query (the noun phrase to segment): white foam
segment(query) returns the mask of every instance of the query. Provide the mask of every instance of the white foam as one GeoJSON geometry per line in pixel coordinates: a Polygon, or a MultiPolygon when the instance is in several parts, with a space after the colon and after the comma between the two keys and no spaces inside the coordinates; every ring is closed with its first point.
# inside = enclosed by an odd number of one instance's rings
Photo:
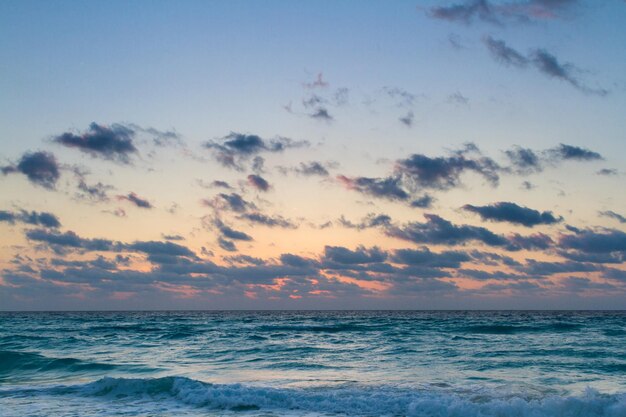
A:
{"type": "Polygon", "coordinates": [[[453,393],[445,391],[364,387],[354,388],[325,388],[293,389],[258,387],[235,384],[210,384],[182,377],[170,377],[155,379],[129,379],[107,378],[76,388],[74,392],[85,396],[102,396],[131,399],[140,396],[144,402],[148,397],[155,401],[173,401],[191,406],[214,410],[256,410],[271,411],[280,415],[291,414],[295,411],[314,414],[335,413],[345,415],[438,417],[626,417],[626,394],[603,394],[590,389],[581,395],[568,397],[550,396],[539,398],[524,398],[520,396],[504,396],[495,393],[489,394],[482,390],[479,395],[470,393],[453,393]]]}

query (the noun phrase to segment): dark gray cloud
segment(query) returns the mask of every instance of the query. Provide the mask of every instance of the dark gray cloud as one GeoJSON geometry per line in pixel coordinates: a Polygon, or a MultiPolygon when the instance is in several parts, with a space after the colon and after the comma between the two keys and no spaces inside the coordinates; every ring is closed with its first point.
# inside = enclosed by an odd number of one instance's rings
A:
{"type": "Polygon", "coordinates": [[[523,67],[527,66],[530,61],[528,58],[509,46],[502,40],[497,40],[489,36],[487,36],[482,39],[492,56],[498,61],[508,66],[523,67]]]}
{"type": "Polygon", "coordinates": [[[504,151],[511,165],[505,169],[509,172],[513,172],[522,175],[526,175],[543,171],[547,164],[554,166],[566,161],[587,162],[603,160],[604,158],[597,152],[577,146],[562,143],[555,147],[540,151],[536,151],[528,148],[524,148],[516,146],[511,149],[504,151]]]}
{"type": "Polygon", "coordinates": [[[336,246],[325,246],[324,253],[324,261],[329,261],[341,264],[360,264],[379,263],[384,262],[387,258],[387,253],[376,247],[370,248],[368,249],[362,246],[360,246],[354,251],[348,249],[344,247],[336,246]]]}
{"type": "Polygon", "coordinates": [[[564,258],[577,262],[607,264],[620,264],[626,261],[626,252],[618,252],[596,253],[587,253],[574,250],[575,251],[570,250],[566,251],[559,251],[558,254],[564,258]]]}
{"type": "Polygon", "coordinates": [[[108,191],[115,189],[113,186],[104,184],[101,181],[91,185],[87,184],[85,180],[81,178],[78,183],[77,187],[80,192],[76,195],[82,198],[89,200],[102,202],[109,200],[108,191]]]}
{"type": "Polygon", "coordinates": [[[601,211],[600,210],[599,215],[603,217],[607,217],[616,220],[621,223],[624,224],[626,223],[626,217],[623,216],[615,212],[610,210],[605,210],[607,211],[601,211]]]}
{"type": "Polygon", "coordinates": [[[235,252],[237,251],[237,247],[236,246],[233,242],[222,237],[218,237],[218,243],[219,247],[227,251],[231,252],[235,252]]]}
{"type": "Polygon", "coordinates": [[[194,258],[196,257],[195,253],[186,247],[172,242],[150,241],[137,241],[123,246],[125,250],[141,252],[150,255],[164,255],[178,257],[180,256],[185,257],[194,258]]]}
{"type": "Polygon", "coordinates": [[[253,241],[253,238],[247,234],[243,232],[235,230],[225,224],[221,220],[217,219],[214,220],[214,224],[222,235],[225,238],[233,240],[248,241],[253,241]]]}
{"type": "Polygon", "coordinates": [[[325,177],[329,175],[329,172],[326,166],[322,163],[315,161],[304,163],[303,161],[298,167],[294,168],[295,172],[301,175],[308,176],[321,176],[325,177]]]}
{"type": "Polygon", "coordinates": [[[527,23],[538,20],[553,19],[562,17],[571,9],[578,4],[579,0],[515,0],[503,3],[484,0],[465,0],[445,6],[438,6],[427,9],[427,15],[433,18],[457,23],[468,24],[479,21],[501,26],[509,22],[520,23],[527,23]]]}
{"type": "Polygon", "coordinates": [[[242,213],[247,211],[257,209],[255,204],[244,199],[240,194],[234,193],[227,194],[225,193],[220,193],[211,200],[203,200],[203,204],[204,204],[217,210],[226,210],[235,212],[242,213]]]}
{"type": "Polygon", "coordinates": [[[585,161],[595,161],[605,159],[599,153],[583,148],[576,146],[564,144],[561,144],[557,147],[547,150],[554,159],[566,160],[585,161]]]}
{"type": "Polygon", "coordinates": [[[62,232],[46,230],[47,229],[36,229],[26,231],[25,235],[29,240],[42,243],[47,245],[59,252],[63,252],[63,248],[69,248],[80,249],[88,251],[112,251],[121,249],[120,244],[107,239],[96,239],[82,238],[72,231],[62,232]]]}
{"type": "Polygon", "coordinates": [[[566,249],[573,249],[585,253],[599,253],[622,252],[626,252],[626,233],[615,229],[608,229],[597,231],[588,229],[584,230],[579,230],[574,234],[562,235],[559,240],[560,247],[566,249]]]}
{"type": "Polygon", "coordinates": [[[320,120],[328,122],[335,120],[334,119],[330,114],[327,108],[323,107],[317,107],[313,112],[309,114],[309,117],[314,118],[312,119],[320,120]]]}
{"type": "Polygon", "coordinates": [[[181,235],[175,234],[162,234],[163,239],[170,241],[182,241],[186,239],[181,235]]]}
{"type": "Polygon", "coordinates": [[[576,77],[576,73],[584,72],[572,64],[560,62],[557,57],[544,49],[534,49],[527,55],[522,54],[513,48],[508,46],[504,41],[495,39],[490,36],[485,36],[483,41],[494,59],[503,64],[520,68],[531,66],[543,74],[551,78],[555,78],[568,83],[577,89],[587,94],[593,94],[604,96],[608,94],[607,90],[599,88],[595,89],[586,85],[576,77]]]}
{"type": "Polygon", "coordinates": [[[33,184],[41,186],[47,189],[54,189],[60,177],[60,168],[54,155],[48,152],[39,151],[35,152],[28,152],[24,154],[16,165],[11,165],[0,168],[4,175],[12,173],[23,173],[33,184]]]}
{"type": "Polygon", "coordinates": [[[255,174],[252,174],[247,176],[248,183],[256,189],[260,191],[266,192],[270,189],[270,185],[267,180],[260,176],[255,174]]]}
{"type": "Polygon", "coordinates": [[[508,244],[507,249],[512,250],[519,250],[523,249],[528,250],[545,250],[553,246],[554,242],[552,238],[546,234],[538,233],[526,236],[515,233],[508,237],[509,241],[509,246],[508,244]]]}
{"type": "Polygon", "coordinates": [[[543,169],[543,165],[539,155],[531,149],[530,149],[517,146],[512,149],[504,151],[507,157],[508,157],[512,165],[517,172],[523,174],[528,174],[534,172],[539,172],[543,169]]]}
{"type": "Polygon", "coordinates": [[[396,238],[422,244],[462,245],[472,241],[476,241],[481,242],[489,246],[499,246],[504,247],[508,245],[509,241],[503,236],[494,233],[485,228],[466,225],[456,225],[434,214],[425,214],[426,222],[422,223],[416,222],[411,222],[401,226],[394,226],[390,227],[386,230],[386,234],[396,238]]]}
{"type": "Polygon", "coordinates": [[[92,156],[125,163],[130,161],[129,155],[137,152],[137,149],[133,143],[133,138],[136,132],[130,127],[118,124],[114,124],[109,127],[92,122],[87,131],[79,135],[69,132],[64,133],[53,138],[54,142],[67,147],[75,148],[92,156]]]}
{"type": "Polygon", "coordinates": [[[603,268],[589,263],[584,263],[571,261],[559,262],[546,262],[529,259],[526,264],[515,268],[516,270],[530,276],[546,276],[563,273],[590,272],[598,271],[603,268]]]}
{"type": "Polygon", "coordinates": [[[476,206],[468,204],[462,207],[463,209],[477,214],[484,220],[507,222],[522,225],[526,227],[533,227],[537,225],[545,225],[554,224],[562,221],[562,217],[555,217],[551,211],[540,212],[540,211],[521,206],[511,202],[499,202],[484,206],[476,206]]]}
{"type": "Polygon", "coordinates": [[[392,262],[409,265],[417,265],[434,268],[459,268],[462,262],[467,262],[473,260],[467,253],[458,251],[446,251],[439,253],[431,252],[428,247],[423,246],[419,249],[404,249],[396,250],[391,258],[392,262]]]}
{"type": "Polygon", "coordinates": [[[429,194],[425,194],[411,201],[410,205],[411,207],[420,208],[431,208],[435,199],[430,195],[429,194]]]}
{"type": "Polygon", "coordinates": [[[216,158],[222,165],[240,170],[243,170],[243,163],[254,156],[265,152],[272,153],[281,152],[287,149],[307,146],[310,144],[305,141],[294,141],[288,138],[280,137],[268,140],[264,139],[257,135],[231,132],[229,135],[218,139],[205,142],[204,146],[209,149],[213,149],[216,153],[216,158]]]}
{"type": "Polygon", "coordinates": [[[121,195],[117,196],[118,200],[122,200],[130,202],[136,206],[140,208],[148,209],[152,209],[154,207],[153,206],[148,200],[138,196],[136,193],[132,192],[126,195],[121,195]]]}
{"type": "Polygon", "coordinates": [[[0,210],[0,222],[7,222],[14,225],[16,222],[51,228],[59,228],[61,224],[58,218],[54,214],[47,212],[26,211],[26,210],[21,209],[17,212],[13,212],[0,210]]]}
{"type": "Polygon", "coordinates": [[[267,215],[257,212],[253,212],[249,213],[245,213],[237,217],[240,219],[245,220],[249,222],[270,227],[277,227],[282,228],[293,229],[297,228],[297,225],[291,221],[286,219],[279,215],[275,216],[271,216],[267,215]]]}
{"type": "Polygon", "coordinates": [[[496,162],[490,158],[481,156],[474,144],[468,144],[468,148],[448,157],[431,157],[421,154],[413,154],[409,158],[396,161],[396,172],[403,176],[404,181],[416,188],[427,188],[443,190],[454,188],[460,186],[460,177],[464,172],[471,171],[480,175],[493,185],[497,185],[499,180],[498,172],[500,168],[496,162]],[[476,156],[470,155],[473,152],[476,156]]]}
{"type": "Polygon", "coordinates": [[[348,228],[352,228],[361,230],[365,229],[385,226],[389,226],[391,223],[391,217],[385,214],[381,214],[369,213],[358,223],[354,223],[348,220],[342,215],[338,220],[341,225],[348,228]]]}
{"type": "Polygon", "coordinates": [[[340,175],[336,178],[348,188],[370,196],[392,200],[406,200],[410,197],[409,193],[402,188],[401,177],[372,178],[366,177],[356,177],[352,178],[342,175],[340,175]]]}

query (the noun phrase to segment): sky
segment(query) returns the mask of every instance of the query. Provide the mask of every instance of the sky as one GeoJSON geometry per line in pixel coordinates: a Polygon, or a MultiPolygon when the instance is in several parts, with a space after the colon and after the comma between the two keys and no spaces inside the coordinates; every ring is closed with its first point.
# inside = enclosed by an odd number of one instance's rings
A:
{"type": "Polygon", "coordinates": [[[626,1],[617,0],[281,1],[7,1],[0,6],[0,310],[302,309],[625,309],[626,303],[626,1]]]}

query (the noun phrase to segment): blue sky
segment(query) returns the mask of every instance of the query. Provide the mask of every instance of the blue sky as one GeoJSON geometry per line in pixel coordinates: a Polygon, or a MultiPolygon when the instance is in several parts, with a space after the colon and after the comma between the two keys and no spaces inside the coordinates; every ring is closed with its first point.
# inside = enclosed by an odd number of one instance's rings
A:
{"type": "Polygon", "coordinates": [[[626,98],[626,3],[622,1],[455,0],[449,1],[355,2],[53,2],[7,1],[0,4],[0,168],[0,269],[0,302],[3,309],[317,308],[625,308],[626,211],[624,142],[626,98]],[[448,256],[456,259],[445,264],[433,260],[448,256]]]}

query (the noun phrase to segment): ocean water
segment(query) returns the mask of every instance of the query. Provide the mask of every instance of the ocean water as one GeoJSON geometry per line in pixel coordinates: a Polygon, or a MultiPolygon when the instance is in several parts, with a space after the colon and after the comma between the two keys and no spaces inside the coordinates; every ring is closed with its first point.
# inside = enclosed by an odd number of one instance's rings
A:
{"type": "Polygon", "coordinates": [[[0,416],[423,416],[626,417],[626,312],[111,312],[107,313],[85,312],[77,313],[0,313],[0,416]]]}

